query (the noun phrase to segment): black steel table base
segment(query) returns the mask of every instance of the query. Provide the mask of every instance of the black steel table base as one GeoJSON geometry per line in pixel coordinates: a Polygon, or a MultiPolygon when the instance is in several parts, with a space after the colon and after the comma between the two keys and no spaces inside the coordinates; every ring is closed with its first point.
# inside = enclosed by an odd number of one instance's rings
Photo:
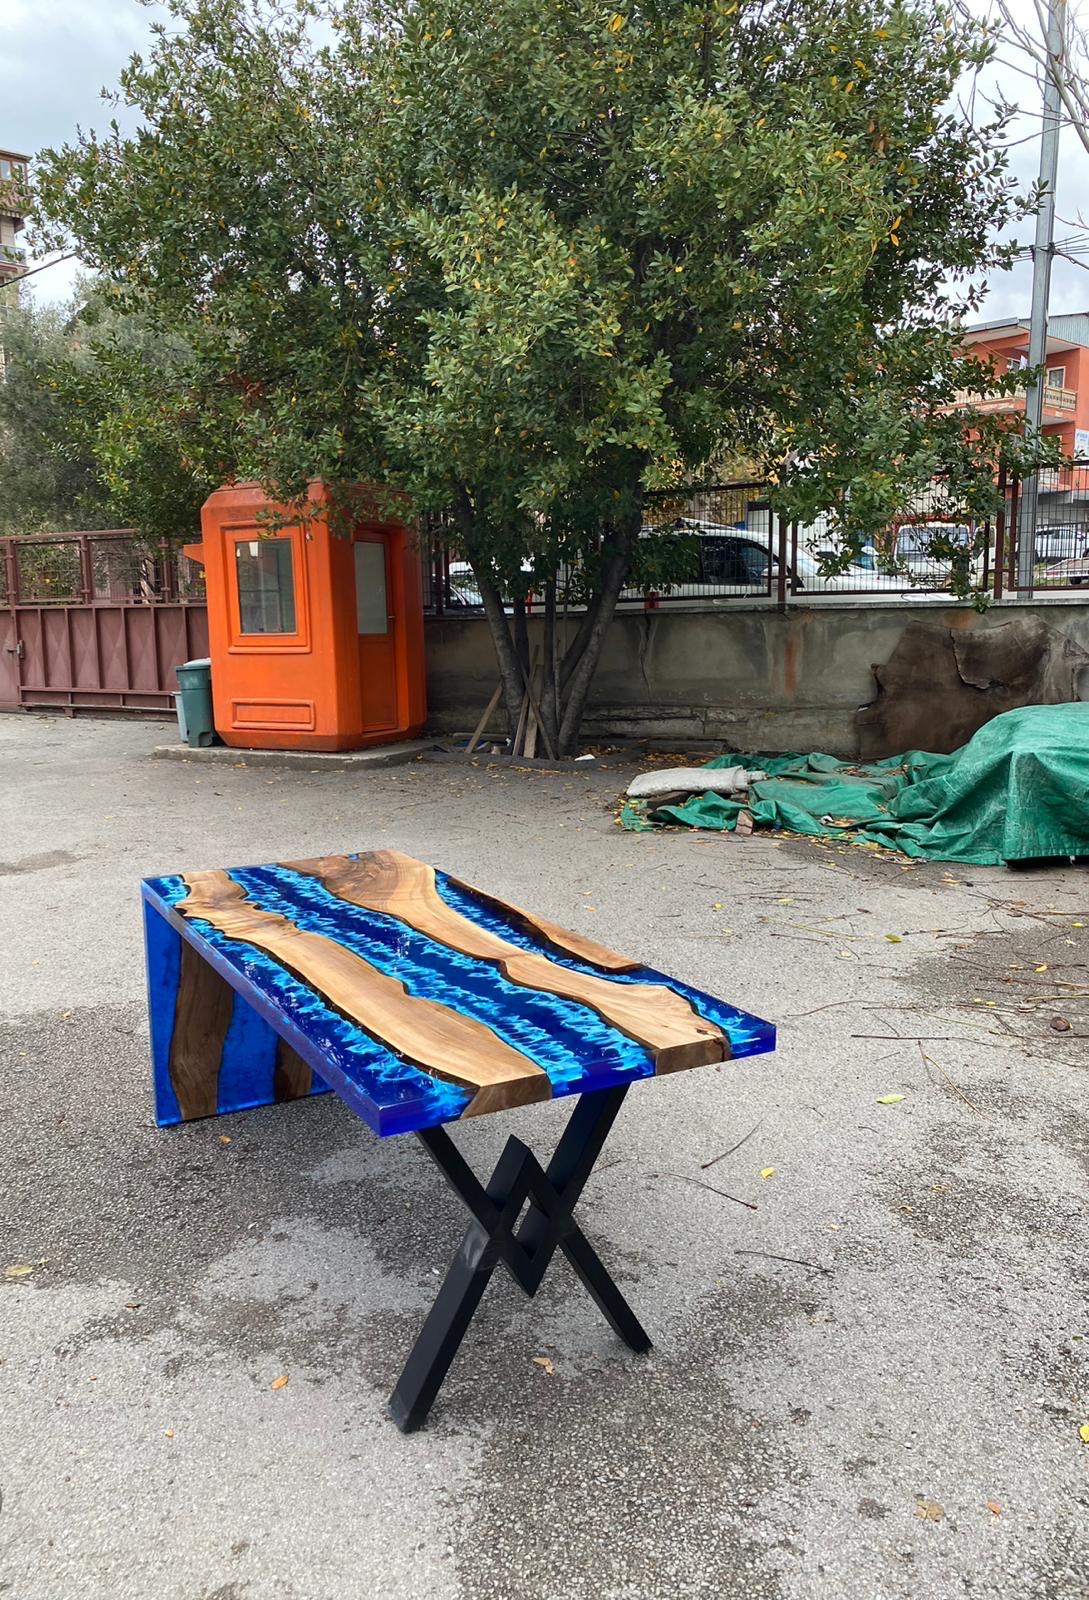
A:
{"type": "Polygon", "coordinates": [[[416,1134],[474,1219],[467,1230],[390,1399],[390,1412],[401,1431],[408,1432],[422,1426],[496,1267],[502,1263],[529,1298],[536,1293],[557,1247],[561,1250],[616,1334],[636,1353],[651,1348],[650,1339],[572,1215],[628,1090],[623,1086],[581,1095],[546,1170],[523,1142],[511,1136],[487,1185],[481,1184],[443,1127],[421,1130],[416,1134]],[[528,1200],[530,1205],[522,1222],[518,1220],[528,1200]]]}

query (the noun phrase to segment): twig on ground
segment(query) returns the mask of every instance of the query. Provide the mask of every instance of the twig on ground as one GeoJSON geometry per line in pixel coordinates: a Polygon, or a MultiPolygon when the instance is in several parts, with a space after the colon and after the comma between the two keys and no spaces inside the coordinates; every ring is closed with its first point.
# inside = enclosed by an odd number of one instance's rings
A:
{"type": "Polygon", "coordinates": [[[701,1170],[706,1170],[732,1154],[743,1146],[755,1133],[762,1126],[765,1119],[761,1119],[742,1139],[725,1151],[706,1162],[701,1163],[701,1170]]]}
{"type": "Polygon", "coordinates": [[[852,1039],[904,1042],[963,1042],[974,1043],[978,1041],[961,1040],[956,1036],[909,1036],[892,1033],[888,1034],[874,1034],[852,1033],[848,1036],[852,1039]]]}
{"type": "Polygon", "coordinates": [[[981,892],[968,889],[969,894],[989,904],[993,909],[1000,910],[1012,918],[1025,917],[1040,921],[1053,928],[1067,926],[1065,922],[1056,923],[1051,919],[1058,918],[1089,919],[1089,912],[1080,912],[1076,910],[1056,910],[1040,912],[1030,910],[1009,900],[993,897],[981,892]]]}
{"type": "MultiPolygon", "coordinates": [[[[1014,1003],[1001,1004],[993,1000],[982,1002],[987,1016],[1002,1011],[1025,1015],[1041,1004],[1062,1002],[1069,1007],[1071,1002],[1081,999],[1089,1000],[1089,992],[1081,997],[1062,993],[1050,993],[1019,999],[1014,1003]]],[[[978,1009],[981,1001],[974,999],[950,1002],[951,1007],[978,1009]]]]}
{"type": "Polygon", "coordinates": [[[810,1016],[828,1009],[851,1004],[859,1004],[856,1000],[850,998],[830,1003],[799,1013],[787,1014],[785,1020],[794,1020],[810,1016]]]}
{"type": "MultiPolygon", "coordinates": [[[[998,972],[979,963],[969,961],[962,957],[950,955],[948,959],[955,964],[965,966],[975,971],[982,972],[996,982],[1024,987],[1033,987],[1032,977],[1018,978],[1010,975],[1006,972],[998,972]]],[[[1049,973],[1049,984],[1078,990],[1089,999],[1089,988],[1085,983],[1061,979],[1049,973]]]]}
{"type": "Polygon", "coordinates": [[[777,1254],[761,1250],[736,1248],[734,1253],[756,1256],[777,1261],[800,1265],[814,1271],[830,1276],[832,1275],[832,1269],[810,1261],[777,1254]]]}
{"type": "Polygon", "coordinates": [[[651,1178],[672,1177],[676,1179],[707,1190],[754,1211],[758,1209],[755,1203],[742,1199],[713,1186],[686,1175],[674,1172],[665,1171],[658,1173],[649,1173],[651,1178]]]}
{"type": "Polygon", "coordinates": [[[925,1052],[920,1042],[919,1049],[925,1068],[928,1065],[935,1067],[941,1073],[957,1095],[977,1114],[982,1116],[986,1115],[968,1096],[955,1081],[944,1067],[925,1052]]]}

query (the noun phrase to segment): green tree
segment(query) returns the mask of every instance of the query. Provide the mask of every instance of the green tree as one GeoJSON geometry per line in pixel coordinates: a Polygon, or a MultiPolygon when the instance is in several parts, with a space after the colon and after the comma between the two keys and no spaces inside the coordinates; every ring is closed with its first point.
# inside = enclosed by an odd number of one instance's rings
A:
{"type": "Polygon", "coordinates": [[[71,322],[75,307],[39,306],[12,298],[0,305],[0,349],[3,353],[3,378],[0,382],[0,533],[7,535],[106,526],[111,518],[93,461],[75,442],[70,410],[53,385],[53,368],[73,359],[74,340],[71,322]]]}
{"type": "Polygon", "coordinates": [[[120,310],[109,287],[86,278],[65,306],[39,306],[25,299],[0,308],[0,347],[4,352],[4,380],[0,385],[0,532],[16,534],[131,525],[150,536],[193,535],[202,499],[220,479],[224,461],[207,469],[185,440],[191,355],[181,341],[150,328],[139,312],[120,310]]]}
{"type": "MultiPolygon", "coordinates": [[[[121,94],[144,118],[134,138],[112,130],[43,157],[39,207],[156,327],[182,341],[189,355],[179,399],[158,395],[158,426],[185,428],[186,460],[259,479],[289,499],[314,475],[338,485],[365,478],[407,490],[418,508],[450,511],[485,601],[510,716],[520,704],[528,653],[522,595],[529,586],[544,596],[543,730],[553,752],[571,753],[617,596],[647,558],[660,573],[663,552],[642,535],[647,490],[678,485],[724,454],[760,462],[788,514],[838,510],[848,544],[885,525],[908,491],[948,465],[978,498],[991,493],[994,424],[982,419],[971,441],[949,408],[958,389],[989,389],[994,379],[960,357],[952,326],[981,270],[1004,259],[993,232],[1019,210],[997,138],[947,108],[959,73],[989,46],[933,0],[630,0],[346,0],[266,6],[244,0],[170,0],[173,23],[121,77],[121,94]],[[562,576],[574,571],[583,607],[570,627],[556,614],[562,576]]],[[[107,440],[114,472],[122,475],[132,432],[107,440]]]]}

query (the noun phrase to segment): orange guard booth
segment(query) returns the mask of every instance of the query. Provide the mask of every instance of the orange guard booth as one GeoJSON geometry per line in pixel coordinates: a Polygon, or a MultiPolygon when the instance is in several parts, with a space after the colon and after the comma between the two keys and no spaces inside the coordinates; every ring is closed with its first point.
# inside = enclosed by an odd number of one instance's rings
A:
{"type": "Polygon", "coordinates": [[[289,524],[290,508],[272,504],[255,484],[228,486],[215,491],[202,507],[202,545],[185,547],[185,553],[205,566],[215,729],[226,744],[242,748],[345,750],[412,737],[422,729],[426,715],[422,595],[419,559],[412,528],[383,514],[362,487],[350,531],[333,532],[325,486],[317,481],[309,486],[307,514],[289,524]],[[269,528],[269,513],[287,524],[269,528]]]}

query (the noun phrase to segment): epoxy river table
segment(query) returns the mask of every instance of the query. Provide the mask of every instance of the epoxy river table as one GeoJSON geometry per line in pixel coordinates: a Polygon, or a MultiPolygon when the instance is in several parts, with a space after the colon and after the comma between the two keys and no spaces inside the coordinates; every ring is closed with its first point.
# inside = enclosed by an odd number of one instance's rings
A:
{"type": "Polygon", "coordinates": [[[200,871],[144,880],[145,928],[156,1120],[162,1126],[332,1090],[379,1135],[415,1132],[471,1214],[471,1222],[392,1396],[391,1415],[405,1432],[423,1423],[495,1267],[502,1262],[528,1296],[534,1294],[559,1247],[617,1335],[635,1352],[649,1349],[650,1340],[573,1217],[576,1204],[630,1085],[659,1075],[774,1049],[772,1025],[393,850],[257,867],[200,871]],[[573,1093],[581,1096],[547,1167],[512,1136],[486,1186],[473,1174],[443,1124],[573,1093]]]}

